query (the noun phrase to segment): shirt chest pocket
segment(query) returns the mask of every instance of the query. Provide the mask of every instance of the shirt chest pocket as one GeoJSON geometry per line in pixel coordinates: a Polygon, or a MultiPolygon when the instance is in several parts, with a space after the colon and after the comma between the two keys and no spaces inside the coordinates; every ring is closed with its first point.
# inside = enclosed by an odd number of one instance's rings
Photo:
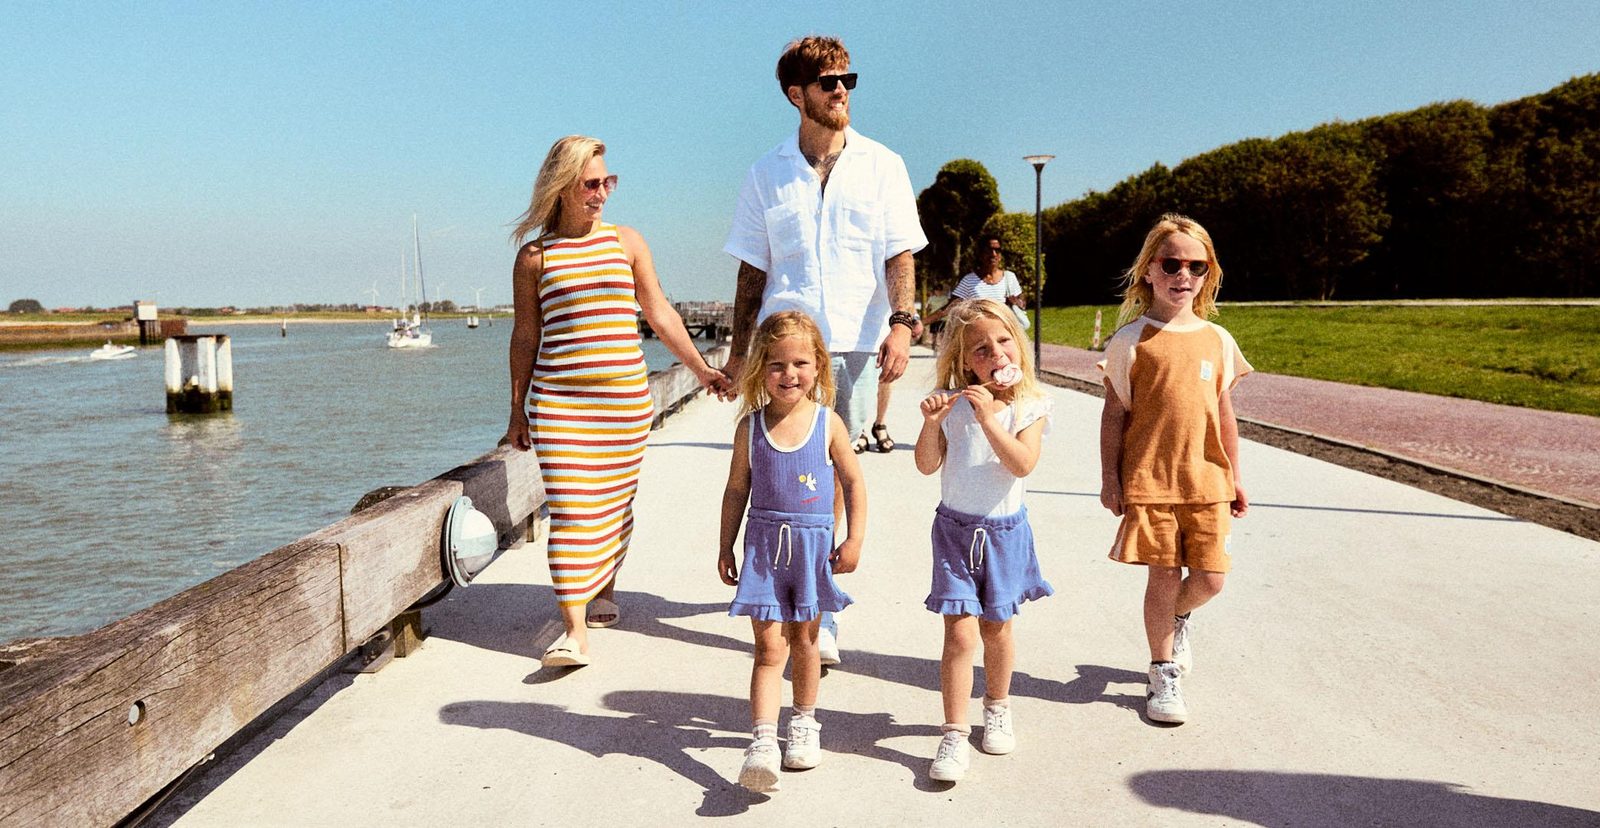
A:
{"type": "Polygon", "coordinates": [[[785,202],[765,210],[765,219],[773,262],[788,261],[803,257],[815,247],[817,226],[815,215],[809,205],[803,202],[785,202]]]}
{"type": "Polygon", "coordinates": [[[836,215],[836,232],[840,246],[856,250],[870,250],[877,239],[881,236],[882,218],[880,211],[867,201],[845,197],[840,198],[836,215]]]}

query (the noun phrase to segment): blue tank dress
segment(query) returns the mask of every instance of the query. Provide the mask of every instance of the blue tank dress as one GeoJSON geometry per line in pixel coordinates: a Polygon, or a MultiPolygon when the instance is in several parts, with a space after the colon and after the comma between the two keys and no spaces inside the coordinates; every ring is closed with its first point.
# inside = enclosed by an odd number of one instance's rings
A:
{"type": "Polygon", "coordinates": [[[744,531],[744,557],[738,587],[728,614],[766,621],[805,622],[817,618],[820,612],[839,612],[853,601],[835,585],[829,560],[833,547],[833,511],[834,471],[828,451],[828,408],[815,404],[816,412],[805,441],[799,447],[786,450],[774,445],[767,432],[761,411],[752,412],[748,429],[751,491],[744,531]]]}

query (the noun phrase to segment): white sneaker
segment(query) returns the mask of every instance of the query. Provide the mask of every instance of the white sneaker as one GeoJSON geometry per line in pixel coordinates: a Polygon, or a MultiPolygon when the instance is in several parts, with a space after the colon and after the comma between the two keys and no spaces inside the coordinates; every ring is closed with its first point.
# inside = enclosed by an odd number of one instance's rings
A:
{"type": "Polygon", "coordinates": [[[840,654],[835,635],[825,628],[818,631],[818,647],[820,664],[824,666],[832,666],[840,663],[840,654]]]}
{"type": "Polygon", "coordinates": [[[791,769],[810,769],[818,766],[822,757],[819,737],[821,725],[816,718],[809,716],[792,716],[788,724],[787,739],[783,757],[783,767],[791,769]]]}
{"type": "Polygon", "coordinates": [[[739,776],[739,784],[753,792],[776,791],[779,787],[779,775],[780,753],[775,740],[754,740],[747,749],[739,776]]]}
{"type": "Polygon", "coordinates": [[[1149,686],[1146,710],[1147,715],[1152,721],[1171,723],[1184,723],[1187,719],[1187,710],[1180,687],[1181,671],[1177,664],[1169,662],[1149,667],[1149,686]]]}
{"type": "Polygon", "coordinates": [[[1193,669],[1193,655],[1191,645],[1191,636],[1193,632],[1194,625],[1192,620],[1175,616],[1174,627],[1174,636],[1172,650],[1173,661],[1177,664],[1183,674],[1187,674],[1193,669]]]}
{"type": "Polygon", "coordinates": [[[1013,730],[1013,718],[1010,706],[985,706],[983,710],[984,732],[980,748],[986,753],[996,755],[1008,754],[1014,750],[1016,742],[1013,730]]]}
{"type": "Polygon", "coordinates": [[[946,731],[943,735],[930,769],[930,778],[936,781],[953,782],[961,780],[970,764],[970,748],[966,734],[956,731],[946,731]]]}

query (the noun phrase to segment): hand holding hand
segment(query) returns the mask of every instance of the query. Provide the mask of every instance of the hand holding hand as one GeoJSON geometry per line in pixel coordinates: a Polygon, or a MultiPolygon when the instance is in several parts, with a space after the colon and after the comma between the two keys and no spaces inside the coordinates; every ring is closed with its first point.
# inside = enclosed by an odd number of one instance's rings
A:
{"type": "Polygon", "coordinates": [[[721,370],[727,381],[722,389],[716,392],[719,400],[726,402],[736,400],[738,396],[738,381],[743,372],[744,357],[740,356],[730,356],[721,370]]]}
{"type": "Polygon", "coordinates": [[[714,368],[707,364],[703,364],[701,368],[695,369],[696,378],[704,389],[722,399],[723,394],[728,393],[731,383],[728,377],[720,370],[714,368]]]}

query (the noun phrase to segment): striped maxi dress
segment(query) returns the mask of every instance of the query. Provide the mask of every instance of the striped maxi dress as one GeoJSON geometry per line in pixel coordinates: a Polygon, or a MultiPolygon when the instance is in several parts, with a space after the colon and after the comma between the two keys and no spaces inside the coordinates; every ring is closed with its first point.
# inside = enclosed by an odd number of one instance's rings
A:
{"type": "Polygon", "coordinates": [[[632,506],[641,462],[654,413],[637,320],[639,310],[632,271],[615,225],[603,224],[585,237],[546,242],[538,292],[542,318],[541,340],[527,399],[527,411],[550,511],[548,555],[554,591],[561,606],[586,605],[610,581],[627,552],[633,528],[632,506]]]}

